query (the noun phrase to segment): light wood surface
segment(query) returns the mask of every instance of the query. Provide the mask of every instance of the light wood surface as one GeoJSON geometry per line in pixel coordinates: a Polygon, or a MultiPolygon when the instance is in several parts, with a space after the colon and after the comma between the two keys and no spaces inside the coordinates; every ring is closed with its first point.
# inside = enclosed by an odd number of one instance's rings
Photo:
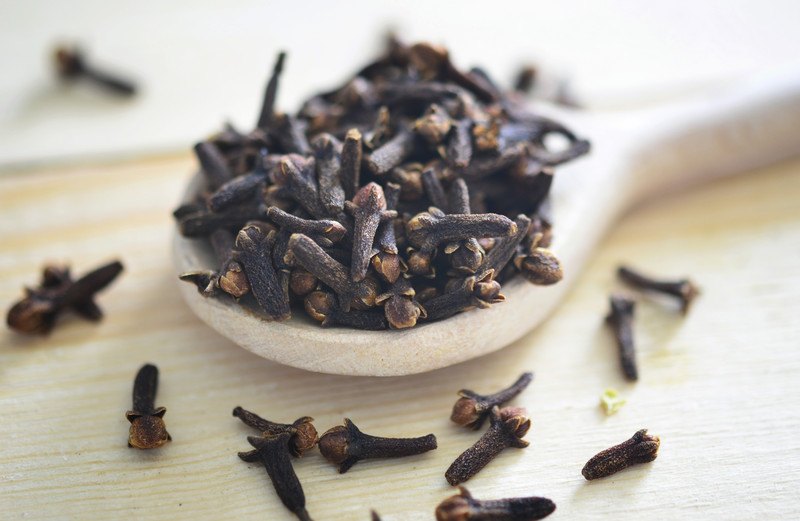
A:
{"type": "Polygon", "coordinates": [[[238,404],[281,422],[310,414],[321,432],[350,416],[366,433],[402,436],[436,433],[440,449],[414,458],[360,463],[342,476],[314,450],[295,464],[315,520],[367,520],[373,507],[388,521],[430,519],[437,503],[454,492],[443,479],[444,469],[480,434],[455,428],[447,419],[459,387],[489,392],[507,384],[525,369],[537,373],[533,384],[515,403],[527,407],[533,420],[529,449],[507,451],[467,484],[477,498],[543,494],[558,503],[553,519],[790,519],[798,517],[800,390],[800,262],[800,162],[786,163],[647,204],[615,226],[567,297],[545,324],[513,345],[488,356],[426,374],[386,379],[314,374],[271,363],[236,346],[200,322],[182,301],[169,263],[170,210],[194,166],[188,156],[114,164],[7,173],[0,177],[0,300],[5,308],[19,297],[21,285],[35,283],[44,260],[70,260],[78,274],[114,256],[123,259],[127,272],[98,300],[108,316],[99,326],[70,317],[48,338],[24,338],[6,331],[0,333],[0,441],[0,519],[292,519],[278,502],[262,467],[240,462],[234,453],[248,448],[245,437],[253,433],[230,414],[238,404]],[[704,291],[686,319],[664,304],[640,298],[636,331],[641,379],[636,385],[623,382],[612,340],[602,324],[608,292],[618,288],[612,272],[620,260],[663,275],[691,275],[704,291]],[[160,366],[162,379],[157,404],[167,406],[166,422],[174,441],[158,451],[142,452],[126,448],[131,385],[139,365],[149,361],[160,366]],[[641,426],[662,437],[661,453],[657,461],[596,482],[584,482],[579,469],[595,452],[627,438],[641,426]],[[607,387],[616,387],[629,402],[617,415],[606,418],[597,407],[600,394],[607,387]]]}

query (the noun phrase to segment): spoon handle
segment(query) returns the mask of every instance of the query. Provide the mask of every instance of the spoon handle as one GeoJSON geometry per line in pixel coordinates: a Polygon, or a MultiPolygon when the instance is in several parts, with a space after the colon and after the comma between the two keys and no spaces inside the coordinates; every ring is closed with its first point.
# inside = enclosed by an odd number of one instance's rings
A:
{"type": "Polygon", "coordinates": [[[624,119],[624,134],[628,134],[627,166],[625,170],[628,197],[625,206],[701,182],[766,166],[800,154],[800,69],[775,71],[737,82],[722,90],[717,89],[696,98],[629,114],[624,119]]]}

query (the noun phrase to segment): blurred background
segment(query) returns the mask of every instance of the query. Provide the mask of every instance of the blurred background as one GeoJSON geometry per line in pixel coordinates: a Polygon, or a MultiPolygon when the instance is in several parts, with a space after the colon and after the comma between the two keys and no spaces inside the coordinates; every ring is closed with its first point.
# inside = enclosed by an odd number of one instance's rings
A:
{"type": "Polygon", "coordinates": [[[566,80],[575,98],[592,109],[620,109],[659,101],[740,76],[800,62],[800,1],[759,2],[743,0],[697,2],[688,0],[647,4],[631,1],[432,2],[428,1],[276,2],[253,1],[215,2],[209,0],[114,2],[99,0],[48,1],[29,0],[0,3],[0,67],[0,170],[55,161],[129,157],[158,152],[181,151],[228,120],[247,130],[254,125],[264,85],[278,49],[289,52],[278,101],[281,110],[294,111],[305,96],[340,83],[359,65],[382,50],[384,34],[391,28],[404,40],[427,40],[449,46],[457,66],[482,65],[500,84],[509,85],[521,64],[538,64],[545,90],[566,80]],[[56,43],[80,44],[91,63],[134,79],[140,90],[129,100],[106,95],[85,84],[61,85],[55,78],[52,53],[56,43]]]}

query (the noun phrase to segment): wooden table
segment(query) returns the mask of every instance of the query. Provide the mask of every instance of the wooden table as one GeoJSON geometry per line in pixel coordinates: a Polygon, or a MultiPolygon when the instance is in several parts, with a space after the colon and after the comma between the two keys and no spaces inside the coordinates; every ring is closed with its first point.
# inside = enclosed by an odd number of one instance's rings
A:
{"type": "Polygon", "coordinates": [[[358,378],[313,374],[273,364],[235,346],[198,321],[180,299],[169,261],[170,211],[194,165],[187,155],[129,162],[11,172],[0,175],[0,301],[6,307],[19,297],[21,285],[35,283],[44,260],[71,261],[78,274],[114,256],[123,259],[127,271],[99,300],[107,316],[98,326],[70,317],[48,338],[27,338],[5,331],[0,334],[0,440],[0,519],[291,519],[276,497],[262,468],[239,461],[235,452],[249,448],[245,437],[254,433],[230,415],[238,404],[281,422],[312,414],[321,432],[349,417],[368,433],[402,436],[437,434],[439,450],[407,459],[361,463],[342,476],[314,450],[295,464],[315,520],[367,520],[373,507],[387,520],[431,519],[435,505],[455,491],[444,482],[443,471],[480,434],[456,428],[447,418],[459,387],[489,392],[510,383],[522,370],[534,370],[535,382],[515,403],[527,407],[533,420],[529,449],[507,451],[467,484],[477,498],[543,494],[558,503],[555,519],[788,519],[800,516],[797,488],[800,483],[800,319],[800,162],[779,165],[665,199],[631,214],[609,236],[565,302],[545,325],[510,347],[489,356],[432,373],[398,378],[358,378]],[[618,288],[613,269],[621,260],[663,275],[692,275],[704,291],[686,319],[662,303],[640,299],[636,328],[641,379],[634,385],[623,381],[610,334],[602,325],[609,292],[618,288]],[[141,363],[157,363],[163,376],[157,403],[167,407],[166,421],[174,441],[163,449],[146,452],[126,448],[132,379],[141,363]],[[596,482],[585,482],[579,470],[595,452],[621,441],[643,426],[662,437],[661,454],[656,461],[596,482]],[[599,395],[608,386],[617,388],[629,401],[619,413],[608,418],[598,408],[599,395]]]}

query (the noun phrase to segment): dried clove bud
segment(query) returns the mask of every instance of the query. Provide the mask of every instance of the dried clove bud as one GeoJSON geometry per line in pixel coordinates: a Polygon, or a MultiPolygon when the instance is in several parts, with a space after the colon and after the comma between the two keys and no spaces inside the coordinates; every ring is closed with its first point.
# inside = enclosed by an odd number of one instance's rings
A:
{"type": "Polygon", "coordinates": [[[363,280],[366,276],[371,257],[377,252],[373,251],[373,244],[378,227],[380,223],[395,218],[398,212],[387,210],[386,202],[382,188],[377,183],[369,183],[358,191],[352,201],[346,202],[346,209],[354,218],[354,231],[351,268],[351,277],[356,282],[363,280]]]}
{"type": "Polygon", "coordinates": [[[376,304],[384,306],[385,316],[391,328],[396,329],[410,328],[416,325],[418,318],[422,317],[423,319],[427,317],[427,313],[424,307],[420,303],[415,300],[415,291],[407,279],[398,279],[392,286],[389,291],[378,296],[376,300],[376,304]]]}
{"type": "Polygon", "coordinates": [[[151,449],[160,447],[172,439],[166,429],[163,418],[166,411],[164,407],[155,407],[155,397],[157,392],[159,372],[157,366],[150,364],[146,364],[138,371],[133,388],[133,410],[127,412],[126,417],[130,424],[128,446],[139,449],[151,449]]]}
{"type": "Polygon", "coordinates": [[[490,427],[477,442],[458,457],[446,471],[445,476],[450,485],[457,485],[466,481],[476,474],[501,452],[508,447],[523,448],[527,447],[530,443],[521,439],[529,430],[531,422],[525,415],[524,409],[509,407],[501,409],[495,406],[491,411],[490,422],[490,427]]]}
{"type": "MultiPolygon", "coordinates": [[[[342,311],[349,311],[351,304],[358,309],[364,309],[374,306],[377,295],[377,285],[374,280],[369,278],[356,282],[351,281],[345,267],[334,259],[310,238],[302,234],[293,234],[289,239],[287,256],[292,258],[321,281],[335,291],[342,311]]],[[[287,262],[292,263],[291,258],[287,262]]]]}
{"type": "Polygon", "coordinates": [[[243,267],[254,297],[269,319],[279,321],[286,320],[291,317],[288,294],[288,277],[280,276],[273,265],[271,257],[273,244],[269,237],[265,235],[262,229],[256,225],[248,225],[241,230],[236,239],[236,246],[239,251],[238,257],[243,267]]]}
{"type": "Polygon", "coordinates": [[[533,372],[525,372],[509,387],[489,395],[481,395],[470,390],[462,389],[458,393],[461,397],[454,405],[450,420],[457,424],[476,430],[480,428],[494,407],[502,405],[514,398],[527,388],[533,379],[533,372]]]}
{"type": "Polygon", "coordinates": [[[375,150],[370,154],[367,160],[367,164],[369,168],[374,174],[379,176],[385,174],[405,160],[408,155],[410,155],[414,147],[414,135],[407,131],[401,131],[388,142],[375,150]]]}
{"type": "Polygon", "coordinates": [[[130,97],[136,94],[136,85],[130,80],[108,72],[98,69],[87,62],[82,51],[76,48],[62,46],[57,48],[54,55],[57,72],[60,78],[70,81],[81,78],[85,79],[104,88],[109,92],[126,97],[130,97]]]}
{"type": "Polygon", "coordinates": [[[360,173],[362,158],[362,137],[360,132],[356,129],[351,129],[347,131],[341,154],[341,166],[340,175],[343,188],[345,192],[345,200],[351,200],[354,196],[360,186],[360,173]]]}
{"type": "Polygon", "coordinates": [[[115,261],[90,272],[76,280],[72,280],[69,267],[48,266],[44,268],[40,288],[25,288],[25,297],[10,308],[7,315],[7,325],[14,331],[27,334],[46,334],[52,331],[59,315],[68,308],[87,320],[98,321],[104,314],[94,301],[94,295],[110,284],[124,270],[121,262],[115,261]]]}
{"type": "Polygon", "coordinates": [[[286,52],[280,52],[273,67],[272,74],[267,84],[261,109],[256,127],[265,131],[269,129],[274,117],[275,110],[274,110],[277,91],[280,76],[282,72],[284,63],[286,56],[286,52]]]}
{"type": "Polygon", "coordinates": [[[448,317],[460,312],[475,308],[487,308],[493,303],[502,302],[505,298],[500,292],[500,284],[492,279],[493,272],[488,272],[479,278],[472,276],[456,281],[458,283],[455,287],[441,295],[425,301],[425,306],[428,316],[428,320],[436,320],[448,317]]]}
{"type": "Polygon", "coordinates": [[[318,440],[317,431],[313,424],[313,418],[307,416],[299,418],[291,424],[286,424],[276,423],[265,419],[237,405],[233,410],[233,416],[238,418],[247,425],[261,431],[263,436],[274,435],[285,433],[290,434],[289,445],[292,455],[299,457],[315,446],[318,440]]]}
{"type": "Polygon", "coordinates": [[[365,330],[387,330],[388,325],[383,313],[372,311],[351,310],[347,312],[342,311],[337,304],[333,295],[323,291],[314,291],[305,297],[304,302],[305,309],[309,316],[321,323],[323,327],[342,326],[365,330]]]}
{"type": "Polygon", "coordinates": [[[530,282],[537,285],[551,285],[560,281],[563,277],[563,270],[560,262],[557,258],[550,250],[540,247],[535,247],[526,255],[519,255],[514,260],[514,265],[519,272],[530,282]]]}
{"type": "Polygon", "coordinates": [[[305,507],[305,496],[300,482],[294,470],[289,456],[290,452],[289,445],[291,436],[288,432],[284,433],[262,437],[247,437],[248,442],[254,447],[255,451],[242,452],[238,453],[239,458],[246,462],[261,461],[265,468],[282,503],[302,521],[312,521],[305,507]]]}
{"type": "Polygon", "coordinates": [[[438,505],[435,512],[437,521],[531,521],[545,518],[555,511],[556,505],[549,499],[541,497],[522,497],[493,500],[475,500],[465,487],[459,486],[459,494],[447,498],[438,505]]]}
{"type": "Polygon", "coordinates": [[[638,379],[638,373],[636,361],[635,345],[633,339],[633,321],[635,305],[634,301],[622,295],[612,295],[610,298],[610,312],[606,319],[606,323],[611,327],[618,345],[620,360],[623,372],[628,380],[635,381],[638,379]]]}
{"type": "Polygon", "coordinates": [[[416,438],[387,438],[368,435],[361,432],[350,419],[344,418],[344,426],[336,426],[324,433],[319,442],[319,450],[325,458],[332,463],[339,466],[339,473],[345,473],[356,463],[362,459],[402,457],[421,454],[437,448],[436,437],[432,434],[416,438]]]}
{"type": "Polygon", "coordinates": [[[693,301],[699,294],[699,289],[693,282],[688,279],[683,279],[671,281],[657,280],[639,273],[628,267],[622,266],[617,270],[618,275],[624,282],[637,289],[656,292],[676,297],[680,300],[682,313],[686,315],[690,306],[693,301]]]}
{"type": "Polygon", "coordinates": [[[582,473],[586,480],[591,480],[606,477],[622,470],[634,464],[647,463],[656,459],[660,445],[660,437],[647,434],[647,429],[641,429],[634,434],[632,438],[618,445],[602,451],[590,459],[582,469],[582,473]]]}

